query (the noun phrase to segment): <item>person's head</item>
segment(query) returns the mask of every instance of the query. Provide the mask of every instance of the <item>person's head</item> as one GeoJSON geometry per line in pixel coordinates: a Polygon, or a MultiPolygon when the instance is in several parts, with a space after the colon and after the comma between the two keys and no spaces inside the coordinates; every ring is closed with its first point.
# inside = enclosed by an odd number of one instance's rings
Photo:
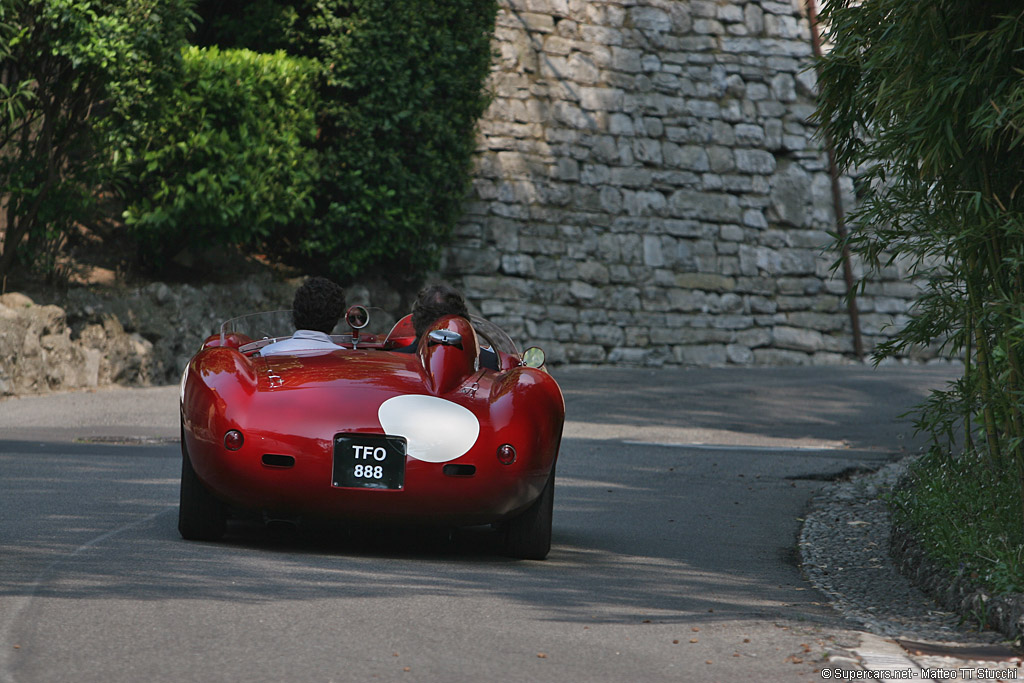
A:
{"type": "Polygon", "coordinates": [[[324,277],[311,277],[304,282],[295,293],[292,309],[293,323],[297,329],[315,330],[330,334],[346,310],[346,301],[342,287],[324,277]]]}
{"type": "Polygon", "coordinates": [[[469,315],[464,297],[459,291],[447,284],[434,284],[421,289],[414,304],[412,316],[412,322],[417,338],[421,337],[429,326],[438,319],[447,315],[458,315],[467,319],[469,315]]]}

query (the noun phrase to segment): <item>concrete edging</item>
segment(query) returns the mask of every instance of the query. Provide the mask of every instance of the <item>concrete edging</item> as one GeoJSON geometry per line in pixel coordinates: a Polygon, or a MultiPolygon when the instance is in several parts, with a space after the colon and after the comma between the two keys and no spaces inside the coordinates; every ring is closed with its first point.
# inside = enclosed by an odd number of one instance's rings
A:
{"type": "MultiPolygon", "coordinates": [[[[951,575],[949,571],[929,558],[910,529],[893,521],[890,534],[890,555],[901,573],[945,608],[955,612],[965,619],[983,623],[983,627],[996,630],[1012,641],[1024,637],[1024,594],[1014,593],[1003,595],[993,595],[979,587],[963,574],[951,575]]],[[[905,473],[898,485],[903,486],[907,478],[905,473]]]]}

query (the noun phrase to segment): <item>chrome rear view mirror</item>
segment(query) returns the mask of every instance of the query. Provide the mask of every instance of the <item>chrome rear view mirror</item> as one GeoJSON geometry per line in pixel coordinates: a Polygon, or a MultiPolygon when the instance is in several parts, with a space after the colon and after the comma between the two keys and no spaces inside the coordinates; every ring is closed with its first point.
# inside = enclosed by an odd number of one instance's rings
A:
{"type": "Polygon", "coordinates": [[[346,322],[352,329],[356,330],[364,328],[369,324],[369,315],[368,311],[364,306],[358,305],[354,305],[348,309],[345,316],[346,322]]]}
{"type": "Polygon", "coordinates": [[[530,347],[522,354],[522,365],[533,368],[542,368],[544,365],[546,357],[544,351],[538,347],[530,347]]]}

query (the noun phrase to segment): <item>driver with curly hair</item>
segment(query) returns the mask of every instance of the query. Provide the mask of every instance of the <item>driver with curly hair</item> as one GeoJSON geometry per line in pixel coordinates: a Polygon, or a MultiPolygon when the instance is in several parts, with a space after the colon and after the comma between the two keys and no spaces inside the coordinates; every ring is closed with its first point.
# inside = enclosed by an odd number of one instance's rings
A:
{"type": "Polygon", "coordinates": [[[329,336],[346,310],[346,303],[344,291],[341,286],[323,277],[311,277],[305,281],[295,294],[292,307],[292,316],[296,331],[290,338],[267,345],[259,351],[262,356],[289,354],[299,351],[331,351],[342,348],[333,342],[329,336]]]}

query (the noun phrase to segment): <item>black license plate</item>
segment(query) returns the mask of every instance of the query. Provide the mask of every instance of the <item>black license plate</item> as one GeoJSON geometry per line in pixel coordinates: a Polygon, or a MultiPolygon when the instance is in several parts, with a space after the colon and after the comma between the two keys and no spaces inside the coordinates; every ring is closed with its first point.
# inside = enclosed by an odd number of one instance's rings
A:
{"type": "Polygon", "coordinates": [[[405,437],[357,434],[339,434],[334,437],[333,486],[338,487],[394,490],[403,489],[407,444],[405,437]]]}

